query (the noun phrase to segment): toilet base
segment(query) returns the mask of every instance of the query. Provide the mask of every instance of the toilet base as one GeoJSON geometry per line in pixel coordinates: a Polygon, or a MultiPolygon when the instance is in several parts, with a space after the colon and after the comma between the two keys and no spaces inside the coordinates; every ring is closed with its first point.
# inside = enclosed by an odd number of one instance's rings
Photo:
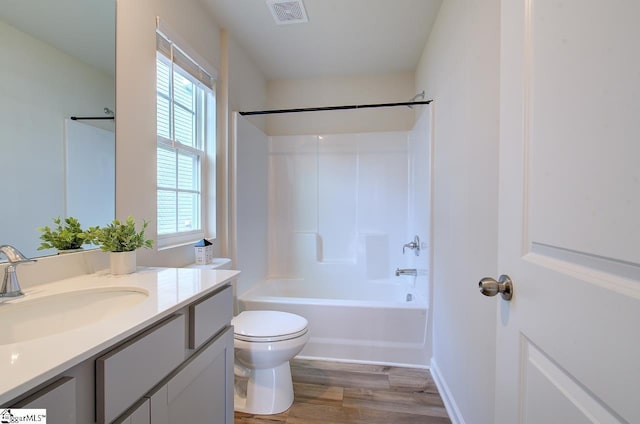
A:
{"type": "Polygon", "coordinates": [[[293,387],[289,362],[288,361],[274,368],[262,369],[252,369],[249,377],[246,383],[246,387],[242,384],[236,385],[234,392],[234,407],[235,411],[260,415],[268,415],[277,414],[285,411],[291,407],[294,399],[293,387]]]}

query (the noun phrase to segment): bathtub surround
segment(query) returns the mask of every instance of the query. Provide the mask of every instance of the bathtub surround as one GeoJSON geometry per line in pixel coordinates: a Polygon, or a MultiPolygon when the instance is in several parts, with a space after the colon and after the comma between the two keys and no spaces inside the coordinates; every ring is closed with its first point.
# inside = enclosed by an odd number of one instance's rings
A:
{"type": "Polygon", "coordinates": [[[375,362],[423,367],[428,366],[431,352],[429,313],[429,225],[430,191],[430,106],[421,107],[420,121],[411,131],[396,131],[267,137],[242,116],[236,118],[237,145],[235,187],[237,224],[235,228],[236,262],[243,271],[238,284],[239,310],[275,309],[299,314],[310,320],[311,340],[300,355],[307,357],[348,361],[375,362]],[[420,255],[402,247],[414,239],[417,230],[422,237],[420,255]],[[394,275],[397,268],[417,269],[416,275],[394,275]]]}
{"type": "Polygon", "coordinates": [[[270,175],[269,244],[270,278],[312,278],[319,282],[334,279],[349,280],[381,280],[391,278],[396,267],[403,266],[402,247],[406,241],[408,205],[408,165],[407,132],[388,132],[384,133],[332,134],[313,136],[294,136],[270,137],[269,166],[270,175]]]}

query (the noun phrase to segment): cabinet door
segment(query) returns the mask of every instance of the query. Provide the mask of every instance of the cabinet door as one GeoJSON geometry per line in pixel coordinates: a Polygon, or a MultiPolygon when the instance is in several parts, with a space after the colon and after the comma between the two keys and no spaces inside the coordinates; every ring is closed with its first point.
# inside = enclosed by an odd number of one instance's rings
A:
{"type": "Polygon", "coordinates": [[[233,424],[233,333],[231,327],[216,338],[208,343],[184,365],[177,372],[163,387],[151,396],[151,414],[152,424],[233,424]]]}
{"type": "Polygon", "coordinates": [[[75,379],[70,377],[63,377],[41,390],[13,406],[15,408],[42,409],[46,409],[47,421],[52,424],[76,424],[76,394],[75,379]]]}
{"type": "Polygon", "coordinates": [[[148,398],[144,398],[144,400],[137,406],[133,408],[133,411],[127,414],[114,422],[113,424],[150,424],[151,419],[150,416],[150,401],[148,398]]]}

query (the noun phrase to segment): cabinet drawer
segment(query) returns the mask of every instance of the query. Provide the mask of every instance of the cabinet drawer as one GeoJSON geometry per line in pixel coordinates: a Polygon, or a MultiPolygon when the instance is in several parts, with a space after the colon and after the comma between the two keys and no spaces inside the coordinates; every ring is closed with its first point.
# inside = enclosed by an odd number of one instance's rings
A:
{"type": "Polygon", "coordinates": [[[229,324],[233,316],[233,295],[231,286],[228,286],[209,297],[194,304],[189,307],[189,348],[194,350],[198,348],[211,337],[216,334],[229,324]]]}
{"type": "Polygon", "coordinates": [[[110,422],[122,413],[144,395],[160,381],[183,362],[185,355],[185,315],[175,315],[146,331],[133,339],[96,360],[96,404],[97,422],[101,424],[110,422]]]}
{"type": "Polygon", "coordinates": [[[76,390],[75,379],[71,377],[62,377],[46,387],[12,406],[15,408],[40,409],[46,409],[47,421],[53,424],[76,424],[76,390]]]}

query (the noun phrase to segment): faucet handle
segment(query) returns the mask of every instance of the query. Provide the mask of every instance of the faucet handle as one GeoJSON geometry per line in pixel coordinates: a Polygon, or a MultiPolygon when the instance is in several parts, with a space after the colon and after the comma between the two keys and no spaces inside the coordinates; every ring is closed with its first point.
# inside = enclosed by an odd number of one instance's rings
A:
{"type": "Polygon", "coordinates": [[[412,250],[414,250],[415,255],[419,257],[420,247],[420,240],[417,234],[414,238],[414,240],[407,243],[403,245],[403,254],[405,253],[405,249],[408,248],[412,250]]]}

